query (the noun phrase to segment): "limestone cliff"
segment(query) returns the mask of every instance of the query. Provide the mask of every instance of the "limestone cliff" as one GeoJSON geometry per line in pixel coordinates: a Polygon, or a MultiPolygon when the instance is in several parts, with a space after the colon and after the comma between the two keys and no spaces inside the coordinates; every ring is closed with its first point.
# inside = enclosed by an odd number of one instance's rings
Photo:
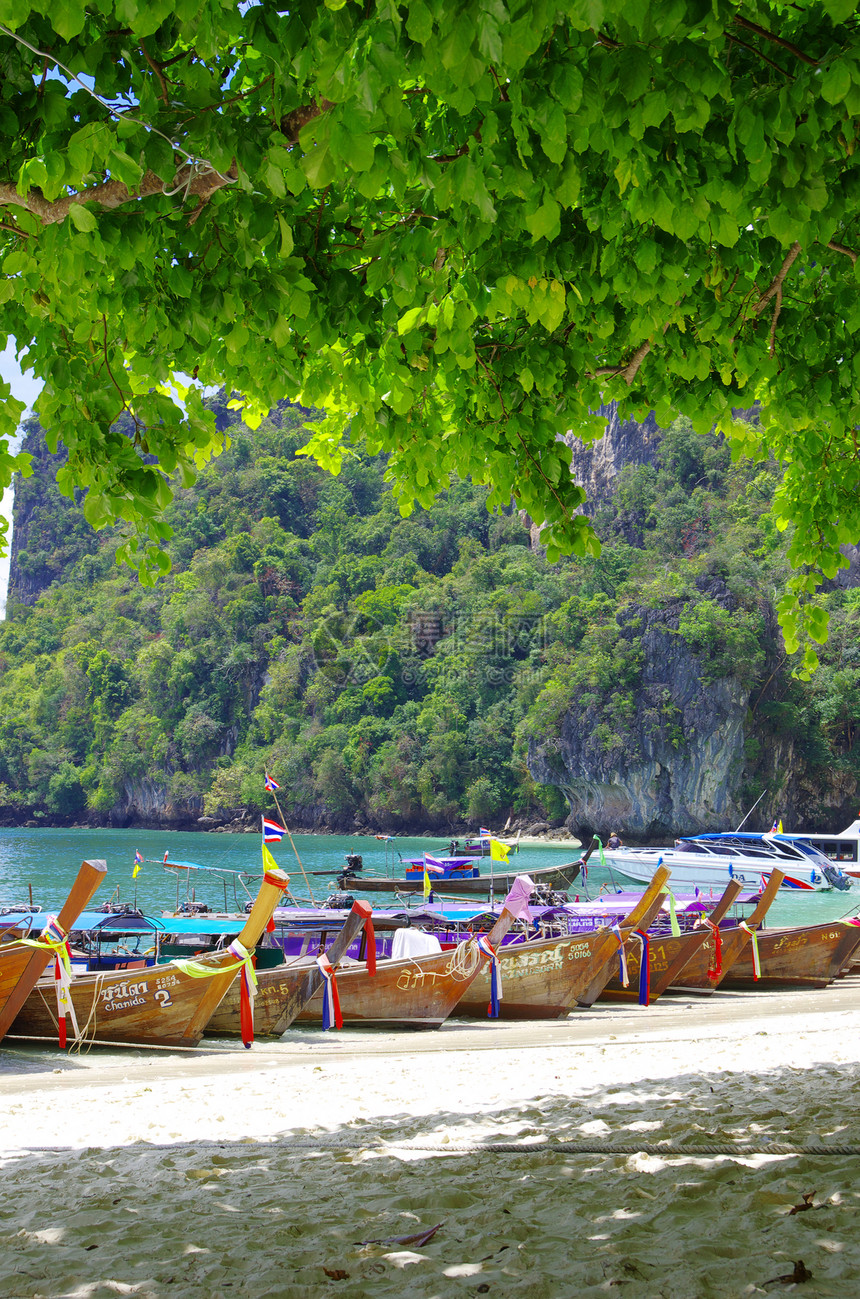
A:
{"type": "Polygon", "coordinates": [[[661,439],[661,432],[652,413],[641,423],[631,419],[621,419],[616,401],[598,407],[596,412],[606,420],[606,431],[598,441],[585,443],[571,433],[566,434],[564,440],[571,449],[572,455],[571,469],[573,476],[586,490],[588,499],[584,510],[588,513],[611,497],[614,489],[614,480],[621,469],[628,465],[652,464],[655,460],[661,439]]]}
{"type": "Polygon", "coordinates": [[[546,743],[531,742],[528,766],[535,780],[560,787],[570,806],[570,823],[582,834],[614,828],[642,839],[665,839],[683,831],[721,827],[738,821],[739,794],[744,762],[744,723],[748,706],[748,689],[730,676],[711,679],[704,656],[694,653],[678,631],[682,601],[658,610],[631,605],[619,616],[622,638],[638,640],[641,651],[641,676],[634,689],[633,716],[625,729],[615,724],[607,735],[605,699],[582,687],[572,693],[571,706],[562,719],[558,737],[546,743]]]}

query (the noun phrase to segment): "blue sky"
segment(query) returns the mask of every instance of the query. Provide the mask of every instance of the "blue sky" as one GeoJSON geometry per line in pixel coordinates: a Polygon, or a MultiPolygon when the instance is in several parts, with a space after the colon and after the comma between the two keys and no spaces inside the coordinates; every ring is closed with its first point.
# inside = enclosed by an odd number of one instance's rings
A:
{"type": "Polygon", "coordinates": [[[15,355],[14,345],[11,341],[0,355],[0,374],[11,385],[13,395],[25,402],[28,408],[32,407],[43,385],[41,380],[35,380],[31,371],[23,375],[15,355]]]}

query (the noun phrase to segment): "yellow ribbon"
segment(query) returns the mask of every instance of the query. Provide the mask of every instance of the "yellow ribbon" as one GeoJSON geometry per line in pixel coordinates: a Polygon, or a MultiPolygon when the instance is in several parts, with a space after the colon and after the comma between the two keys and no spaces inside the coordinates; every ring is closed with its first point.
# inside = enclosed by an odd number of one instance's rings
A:
{"type": "Polygon", "coordinates": [[[170,962],[172,966],[179,969],[193,978],[207,978],[222,974],[236,972],[245,969],[252,987],[256,991],[258,984],[256,972],[253,963],[253,953],[248,951],[236,938],[226,950],[239,959],[232,965],[205,965],[200,962],[188,959],[176,959],[170,962]]]}

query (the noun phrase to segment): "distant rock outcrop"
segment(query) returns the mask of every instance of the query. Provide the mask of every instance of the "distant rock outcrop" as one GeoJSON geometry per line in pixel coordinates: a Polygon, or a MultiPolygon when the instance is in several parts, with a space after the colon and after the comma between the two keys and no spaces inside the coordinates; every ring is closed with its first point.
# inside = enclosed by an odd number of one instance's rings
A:
{"type": "Polygon", "coordinates": [[[670,838],[679,833],[722,827],[738,820],[738,795],[744,760],[744,724],[748,707],[748,690],[731,676],[708,680],[707,665],[677,632],[683,604],[679,601],[661,610],[629,605],[619,619],[624,637],[641,639],[642,677],[634,692],[633,718],[623,734],[606,737],[604,701],[582,688],[573,693],[570,708],[562,720],[559,738],[546,744],[532,743],[527,760],[534,779],[560,787],[570,806],[569,823],[580,837],[612,828],[645,840],[670,838]]]}
{"type": "Polygon", "coordinates": [[[649,413],[643,423],[619,417],[618,403],[614,401],[600,407],[594,412],[606,420],[606,431],[597,442],[583,442],[572,433],[567,433],[563,439],[572,451],[571,471],[574,477],[587,492],[588,500],[584,508],[587,514],[610,498],[614,490],[614,481],[621,469],[627,465],[654,464],[662,435],[653,413],[649,413]]]}

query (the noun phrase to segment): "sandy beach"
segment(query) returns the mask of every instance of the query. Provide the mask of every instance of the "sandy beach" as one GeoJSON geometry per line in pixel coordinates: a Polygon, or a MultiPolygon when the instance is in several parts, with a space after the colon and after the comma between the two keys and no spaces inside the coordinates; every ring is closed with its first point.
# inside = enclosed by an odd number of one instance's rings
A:
{"type": "Polygon", "coordinates": [[[599,1006],[547,1024],[449,1024],[433,1034],[292,1030],[279,1042],[258,1042],[249,1053],[224,1041],[192,1052],[95,1049],[80,1058],[9,1040],[0,1049],[0,1126],[3,1162],[1,1299],[102,1299],[116,1295],[184,1297],[362,1295],[410,1296],[622,1294],[670,1299],[784,1293],[796,1285],[779,1278],[806,1275],[803,1296],[845,1296],[860,1292],[860,1143],[855,1115],[860,1062],[860,977],[822,991],[665,998],[652,1008],[599,1006]],[[420,1233],[440,1225],[426,1244],[420,1233]]]}

